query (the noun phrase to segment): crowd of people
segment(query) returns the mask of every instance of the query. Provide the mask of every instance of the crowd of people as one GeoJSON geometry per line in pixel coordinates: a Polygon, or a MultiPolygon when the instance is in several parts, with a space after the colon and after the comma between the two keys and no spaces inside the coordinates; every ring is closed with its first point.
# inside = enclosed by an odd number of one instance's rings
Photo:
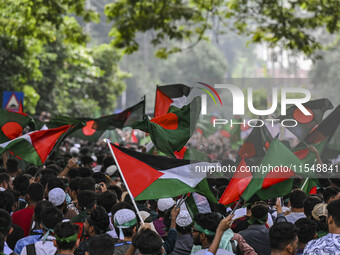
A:
{"type": "MultiPolygon", "coordinates": [[[[178,205],[179,198],[163,198],[158,200],[136,201],[137,210],[134,206],[113,159],[103,145],[92,148],[85,148],[74,146],[68,142],[61,147],[62,154],[56,153],[41,167],[31,165],[22,167],[17,158],[4,156],[0,173],[0,254],[46,255],[50,254],[101,255],[133,255],[141,254],[166,255],[182,255],[193,254],[197,255],[226,254],[264,255],[277,254],[340,254],[340,179],[335,178],[324,180],[317,194],[307,194],[300,189],[294,189],[287,196],[268,201],[262,201],[256,196],[235,208],[209,202],[208,210],[194,214],[185,203],[178,205]]],[[[222,195],[228,181],[227,179],[211,179],[208,184],[217,199],[222,195]]]]}

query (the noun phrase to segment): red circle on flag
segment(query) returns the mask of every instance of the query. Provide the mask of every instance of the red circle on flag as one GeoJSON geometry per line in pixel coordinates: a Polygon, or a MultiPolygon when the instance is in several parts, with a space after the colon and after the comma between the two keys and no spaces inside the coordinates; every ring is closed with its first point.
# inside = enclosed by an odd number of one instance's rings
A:
{"type": "Polygon", "coordinates": [[[93,135],[96,131],[96,130],[92,128],[92,127],[94,123],[94,122],[95,121],[91,120],[86,122],[86,127],[85,125],[82,129],[84,135],[89,136],[93,135]]]}
{"type": "Polygon", "coordinates": [[[266,141],[264,146],[267,150],[269,148],[270,144],[268,141],[266,141]]]}
{"type": "Polygon", "coordinates": [[[20,136],[23,130],[23,128],[16,122],[7,122],[9,123],[5,123],[1,128],[1,130],[5,135],[5,136],[11,140],[12,140],[20,136]]]}
{"type": "Polygon", "coordinates": [[[255,156],[256,154],[256,150],[254,144],[249,142],[245,142],[241,148],[239,152],[239,156],[241,157],[244,156],[248,156],[246,157],[251,158],[255,156]]]}
{"type": "Polygon", "coordinates": [[[306,115],[298,108],[294,110],[293,115],[294,119],[300,123],[305,124],[311,122],[314,118],[314,113],[308,108],[306,108],[311,115],[306,115]]]}

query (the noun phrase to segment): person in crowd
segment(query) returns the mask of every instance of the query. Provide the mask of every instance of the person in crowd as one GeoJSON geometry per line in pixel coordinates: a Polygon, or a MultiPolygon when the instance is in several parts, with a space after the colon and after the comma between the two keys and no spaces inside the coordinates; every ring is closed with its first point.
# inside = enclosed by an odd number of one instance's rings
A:
{"type": "Polygon", "coordinates": [[[323,199],[322,196],[315,194],[309,194],[303,202],[304,212],[307,218],[311,218],[312,216],[312,211],[315,205],[320,204],[318,203],[323,203],[323,199]]]}
{"type": "Polygon", "coordinates": [[[115,243],[113,239],[109,236],[105,234],[103,235],[94,236],[89,242],[88,249],[89,250],[84,253],[87,255],[114,255],[115,249],[115,243]]]}
{"type": "Polygon", "coordinates": [[[76,223],[84,223],[88,216],[89,214],[90,216],[91,211],[96,208],[96,195],[94,191],[88,190],[84,190],[80,192],[79,192],[77,197],[78,201],[78,206],[79,214],[73,218],[72,218],[71,222],[76,223]]]}
{"type": "Polygon", "coordinates": [[[327,205],[328,216],[327,221],[329,233],[326,235],[318,239],[312,240],[308,242],[304,250],[303,255],[313,255],[336,254],[340,254],[340,200],[334,200],[327,205]]]}
{"type": "Polygon", "coordinates": [[[71,179],[69,183],[69,185],[68,194],[71,200],[71,201],[67,206],[68,209],[71,210],[75,211],[78,215],[79,213],[77,206],[78,202],[77,198],[79,187],[80,180],[83,178],[79,177],[76,177],[72,179],[71,179]]]}
{"type": "Polygon", "coordinates": [[[132,238],[134,234],[136,234],[138,226],[137,216],[136,216],[135,212],[130,209],[121,209],[116,212],[113,217],[113,221],[116,232],[119,236],[119,240],[118,241],[115,245],[115,255],[124,255],[125,253],[132,244],[132,238]]]}
{"type": "Polygon", "coordinates": [[[312,240],[317,238],[316,225],[316,223],[312,220],[308,218],[301,218],[294,223],[298,230],[298,246],[296,254],[298,255],[302,255],[305,247],[308,242],[312,240]]]}
{"type": "Polygon", "coordinates": [[[178,233],[177,239],[175,245],[175,247],[171,255],[185,255],[190,253],[192,249],[193,245],[193,239],[191,234],[191,230],[193,223],[193,221],[188,211],[186,210],[181,210],[176,220],[176,229],[178,233]]]}
{"type": "Polygon", "coordinates": [[[10,176],[6,173],[0,173],[0,191],[4,191],[8,189],[12,189],[12,184],[10,176]]]}
{"type": "Polygon", "coordinates": [[[269,210],[269,207],[265,204],[261,202],[257,202],[251,209],[251,216],[249,221],[249,225],[247,229],[239,232],[239,233],[246,241],[250,246],[254,248],[255,252],[262,255],[270,255],[269,229],[264,225],[266,224],[269,210]]]}
{"type": "Polygon", "coordinates": [[[34,243],[38,241],[42,238],[43,233],[43,229],[41,227],[41,222],[42,212],[45,208],[49,207],[53,207],[52,203],[46,200],[44,200],[37,202],[37,203],[34,210],[34,227],[31,231],[29,236],[21,238],[21,239],[16,242],[14,250],[15,253],[20,254],[23,248],[28,245],[34,243]]]}
{"type": "Polygon", "coordinates": [[[6,242],[7,236],[13,231],[12,226],[12,220],[10,215],[6,210],[2,209],[0,209],[0,253],[5,254],[9,254],[13,252],[8,246],[6,242]]]}
{"type": "Polygon", "coordinates": [[[323,194],[324,202],[327,204],[334,200],[340,199],[340,188],[339,188],[335,186],[331,186],[324,189],[322,196],[323,194]]]}
{"type": "Polygon", "coordinates": [[[23,175],[20,175],[16,177],[15,178],[13,181],[13,189],[18,191],[20,195],[19,194],[18,205],[17,211],[25,208],[27,204],[25,197],[27,190],[30,184],[29,178],[27,176],[23,175]]]}
{"type": "Polygon", "coordinates": [[[19,170],[19,165],[17,160],[15,159],[8,159],[6,163],[7,171],[10,177],[14,177],[14,178],[19,175],[21,174],[21,170],[19,170]]]}
{"type": "MultiPolygon", "coordinates": [[[[165,211],[172,208],[175,204],[175,201],[171,198],[166,198],[162,199],[159,199],[157,202],[157,211],[159,218],[153,222],[155,228],[161,237],[164,237],[166,234],[165,229],[164,231],[165,226],[163,222],[163,216],[165,211]]],[[[142,210],[141,208],[140,210],[142,210]]]]}
{"type": "Polygon", "coordinates": [[[327,204],[323,203],[321,203],[316,205],[315,205],[312,212],[312,216],[311,219],[313,220],[317,227],[317,237],[319,238],[324,236],[328,234],[328,230],[327,219],[328,215],[327,208],[327,204]]]}
{"type": "Polygon", "coordinates": [[[294,189],[290,194],[290,202],[291,212],[290,214],[286,216],[287,221],[293,223],[294,225],[295,221],[296,221],[301,218],[305,218],[306,216],[304,213],[303,201],[305,200],[306,196],[306,195],[303,191],[299,189],[294,189]]]}
{"type": "Polygon", "coordinates": [[[78,215],[76,211],[72,210],[70,210],[67,208],[66,199],[66,194],[62,188],[56,187],[49,191],[48,196],[49,201],[60,210],[63,214],[63,218],[66,219],[71,219],[78,215]]]}
{"type": "Polygon", "coordinates": [[[82,181],[81,179],[79,183],[79,188],[78,192],[80,192],[84,190],[96,191],[95,190],[95,182],[93,178],[89,177],[84,177],[83,179],[82,177],[82,181]]]}
{"type": "Polygon", "coordinates": [[[73,255],[75,250],[79,245],[78,233],[79,227],[76,225],[69,222],[61,222],[63,223],[58,223],[55,228],[55,238],[53,241],[54,245],[57,249],[57,255],[73,255]]]}
{"type": "Polygon", "coordinates": [[[105,234],[109,227],[109,218],[106,211],[105,210],[102,206],[97,206],[96,208],[92,210],[90,215],[87,218],[84,224],[84,235],[83,240],[75,251],[74,255],[85,255],[85,253],[88,249],[88,244],[92,237],[98,235],[105,234]]]}
{"type": "Polygon", "coordinates": [[[55,207],[53,206],[43,209],[41,216],[41,227],[43,230],[43,234],[42,238],[38,241],[34,243],[28,245],[23,248],[20,254],[23,255],[30,255],[33,251],[37,255],[47,255],[54,254],[58,251],[54,245],[53,240],[55,239],[54,234],[54,230],[56,225],[62,221],[62,213],[55,207]]]}
{"type": "Polygon", "coordinates": [[[269,231],[269,235],[271,251],[271,255],[295,255],[297,251],[298,245],[298,231],[294,224],[293,224],[289,222],[280,222],[276,223],[271,227],[269,231]]]}
{"type": "Polygon", "coordinates": [[[27,190],[26,195],[27,207],[23,209],[17,211],[13,213],[12,217],[13,223],[18,225],[22,228],[24,232],[24,236],[28,236],[29,232],[30,232],[31,226],[32,217],[34,213],[34,209],[37,202],[41,201],[43,199],[44,189],[42,185],[38,183],[33,183],[31,184],[30,184],[27,190]]]}

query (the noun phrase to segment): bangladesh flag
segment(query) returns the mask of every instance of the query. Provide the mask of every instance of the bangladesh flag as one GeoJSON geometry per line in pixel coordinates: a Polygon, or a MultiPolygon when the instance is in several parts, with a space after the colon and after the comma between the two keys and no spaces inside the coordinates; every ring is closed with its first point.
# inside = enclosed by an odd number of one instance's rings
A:
{"type": "Polygon", "coordinates": [[[179,151],[175,151],[174,153],[177,159],[195,160],[208,161],[209,159],[209,157],[205,154],[200,151],[196,150],[197,149],[188,148],[185,146],[179,151]]]}
{"type": "Polygon", "coordinates": [[[294,166],[298,167],[301,163],[298,157],[296,157],[292,151],[276,138],[272,140],[272,141],[260,165],[264,171],[265,167],[266,167],[268,171],[262,173],[261,171],[253,173],[253,177],[251,181],[241,196],[243,200],[248,201],[253,195],[257,194],[263,200],[271,198],[280,197],[286,195],[291,192],[293,183],[294,170],[294,166]]]}
{"type": "MultiPolygon", "coordinates": [[[[222,135],[230,139],[230,142],[231,148],[235,150],[239,148],[240,145],[242,145],[241,132],[241,126],[243,126],[243,124],[232,124],[232,126],[230,122],[230,125],[224,125],[221,131],[220,130],[221,135],[222,135]]],[[[234,123],[238,123],[242,122],[242,119],[238,119],[236,118],[231,121],[234,123]]]]}
{"type": "Polygon", "coordinates": [[[133,126],[134,129],[139,129],[150,134],[152,141],[156,147],[158,149],[167,155],[175,157],[174,151],[180,151],[187,142],[196,128],[196,124],[200,113],[201,107],[201,102],[200,97],[197,97],[192,100],[190,104],[184,106],[180,109],[174,106],[171,106],[168,113],[150,120],[145,118],[143,121],[136,122],[133,126]]]}
{"type": "Polygon", "coordinates": [[[319,99],[313,100],[308,102],[302,105],[312,114],[310,115],[304,115],[300,109],[295,106],[288,108],[285,116],[279,116],[280,121],[287,119],[293,119],[297,121],[297,126],[293,127],[288,127],[289,130],[298,137],[300,141],[304,140],[306,137],[312,130],[316,125],[320,123],[323,117],[325,111],[333,108],[332,103],[327,99],[319,99]]]}
{"type": "Polygon", "coordinates": [[[266,151],[269,147],[269,145],[273,138],[272,137],[269,131],[265,125],[261,126],[263,127],[254,127],[251,132],[245,140],[243,144],[238,153],[239,158],[240,157],[246,157],[258,165],[264,156],[266,151]]]}
{"type": "Polygon", "coordinates": [[[4,153],[4,152],[9,150],[13,152],[13,154],[21,158],[26,161],[34,164],[35,165],[43,165],[59,138],[70,128],[70,125],[60,127],[46,130],[34,131],[26,134],[7,142],[0,144],[0,154],[4,153]]]}
{"type": "Polygon", "coordinates": [[[200,133],[202,135],[207,138],[212,135],[219,130],[218,126],[213,127],[213,122],[216,117],[203,115],[198,121],[196,131],[200,133]]]}
{"type": "Polygon", "coordinates": [[[182,84],[175,84],[171,85],[157,86],[156,91],[155,105],[154,116],[155,117],[161,116],[167,113],[168,113],[170,106],[174,106],[178,108],[181,108],[187,104],[187,97],[189,96],[191,89],[192,88],[182,84]]]}
{"type": "Polygon", "coordinates": [[[201,174],[194,173],[196,167],[210,166],[214,165],[206,162],[198,162],[191,164],[189,160],[182,160],[159,156],[155,156],[130,150],[122,147],[116,146],[111,144],[111,145],[117,164],[120,168],[133,197],[137,200],[141,200],[156,199],[174,197],[192,192],[196,192],[203,195],[213,202],[217,201],[209,188],[206,177],[201,174]]]}
{"type": "Polygon", "coordinates": [[[305,144],[313,145],[319,152],[323,160],[327,160],[329,155],[326,153],[330,153],[324,149],[327,147],[329,142],[335,137],[334,135],[339,128],[340,120],[340,104],[336,109],[331,112],[305,139],[305,143],[301,143],[296,146],[293,151],[304,163],[313,164],[316,158],[314,153],[309,150],[305,144]]]}
{"type": "Polygon", "coordinates": [[[253,175],[251,171],[247,167],[252,166],[251,162],[244,157],[242,157],[240,162],[237,168],[235,173],[229,183],[227,187],[221,197],[219,201],[219,203],[223,204],[224,205],[228,205],[238,201],[250,182],[252,181],[253,175]]]}
{"type": "Polygon", "coordinates": [[[9,111],[2,109],[0,109],[0,124],[1,128],[0,135],[0,143],[6,142],[7,141],[12,140],[20,136],[25,127],[32,123],[32,118],[28,116],[25,114],[9,111]]]}

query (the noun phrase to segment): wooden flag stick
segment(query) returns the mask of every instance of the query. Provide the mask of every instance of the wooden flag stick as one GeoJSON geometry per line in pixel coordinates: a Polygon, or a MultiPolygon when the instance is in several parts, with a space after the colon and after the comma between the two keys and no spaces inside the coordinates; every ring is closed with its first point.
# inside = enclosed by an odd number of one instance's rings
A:
{"type": "Polygon", "coordinates": [[[136,210],[137,214],[140,219],[140,220],[143,225],[145,224],[143,219],[140,213],[133,196],[132,195],[128,185],[122,172],[117,159],[114,153],[110,144],[110,140],[106,139],[104,139],[104,142],[106,142],[112,154],[115,161],[120,174],[128,192],[130,196],[132,202],[136,210]]]}

